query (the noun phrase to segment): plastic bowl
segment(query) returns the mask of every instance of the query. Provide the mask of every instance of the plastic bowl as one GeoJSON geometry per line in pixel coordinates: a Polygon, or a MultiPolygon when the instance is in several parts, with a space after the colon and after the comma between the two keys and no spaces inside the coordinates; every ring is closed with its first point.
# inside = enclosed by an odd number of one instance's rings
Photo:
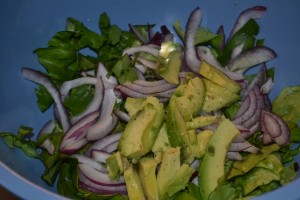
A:
{"type": "MultiPolygon", "coordinates": [[[[63,1],[57,0],[1,0],[0,5],[1,16],[0,23],[1,30],[0,45],[1,58],[0,63],[1,67],[0,80],[0,131],[16,132],[20,124],[33,127],[36,133],[50,117],[51,111],[42,114],[36,105],[36,98],[34,92],[36,85],[22,78],[20,72],[21,67],[25,66],[38,69],[42,69],[32,51],[38,47],[45,47],[48,40],[58,31],[64,28],[66,18],[71,16],[80,20],[88,27],[94,30],[98,30],[98,21],[100,13],[105,12],[110,16],[112,24],[116,24],[123,28],[127,28],[129,22],[135,24],[156,23],[158,27],[163,24],[170,25],[178,18],[184,25],[189,14],[196,6],[200,6],[204,11],[204,20],[202,24],[215,32],[219,25],[223,24],[226,31],[230,31],[237,16],[244,9],[257,5],[263,5],[267,7],[267,12],[263,19],[259,21],[261,25],[260,37],[266,39],[265,43],[277,52],[278,58],[267,65],[276,67],[275,87],[271,93],[271,99],[275,98],[285,86],[300,84],[299,79],[300,70],[299,65],[299,53],[300,41],[298,36],[300,29],[300,1],[287,1],[275,0],[271,1],[253,0],[242,1],[232,0],[223,1],[219,0],[191,0],[187,1],[177,0],[170,1],[164,0],[157,1],[153,0],[133,0],[129,1],[119,0],[106,1],[102,0],[67,0],[63,1]]],[[[0,139],[0,184],[20,197],[26,199],[60,199],[64,198],[56,194],[56,188],[47,186],[40,178],[44,168],[40,161],[31,159],[18,150],[12,151],[0,139]]],[[[299,178],[290,184],[265,195],[257,197],[257,199],[300,199],[299,178]]]]}

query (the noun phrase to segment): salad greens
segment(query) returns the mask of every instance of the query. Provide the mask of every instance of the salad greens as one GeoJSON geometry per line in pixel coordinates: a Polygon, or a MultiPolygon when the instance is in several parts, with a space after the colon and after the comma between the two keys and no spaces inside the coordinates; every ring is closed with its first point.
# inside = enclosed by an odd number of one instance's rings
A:
{"type": "MultiPolygon", "coordinates": [[[[201,120],[200,113],[208,117],[210,113],[201,113],[202,103],[208,102],[203,95],[200,103],[200,96],[209,91],[226,91],[223,87],[213,82],[205,81],[188,72],[183,81],[171,88],[174,96],[160,104],[163,115],[158,116],[158,111],[153,110],[153,102],[146,100],[141,100],[119,97],[115,105],[115,109],[127,114],[133,119],[137,119],[148,111],[155,120],[148,121],[147,116],[141,121],[154,126],[144,127],[145,131],[153,132],[157,135],[165,135],[152,138],[142,138],[143,142],[148,139],[152,146],[147,145],[149,151],[140,156],[153,159],[159,163],[166,157],[165,149],[173,150],[182,146],[179,157],[178,150],[174,162],[174,169],[183,174],[186,172],[189,176],[174,175],[178,179],[162,178],[167,186],[163,189],[165,193],[173,193],[169,196],[163,196],[164,199],[204,199],[198,185],[198,175],[192,175],[194,170],[198,173],[205,154],[215,155],[215,148],[208,142],[213,136],[213,131],[198,136],[201,128],[218,123],[226,118],[233,120],[241,107],[243,97],[238,97],[213,113],[222,113],[222,117],[215,115],[212,122],[202,121],[205,125],[197,124],[196,118],[201,120]],[[131,104],[131,111],[127,107],[130,100],[135,101],[136,105],[131,104]],[[209,84],[215,86],[209,90],[204,88],[209,84]],[[192,170],[194,159],[197,166],[192,170]],[[204,89],[198,87],[201,83],[204,89]],[[159,116],[161,121],[156,123],[159,116]],[[194,180],[185,184],[189,179],[194,180]],[[187,124],[196,123],[193,126],[187,124]]],[[[136,30],[145,40],[155,27],[154,25],[145,25],[131,26],[131,30],[126,31],[111,23],[107,13],[102,13],[99,19],[99,32],[92,31],[81,22],[73,18],[67,18],[65,30],[56,33],[48,42],[47,47],[34,49],[37,59],[46,71],[45,75],[59,88],[66,81],[77,79],[88,73],[96,74],[98,63],[102,61],[108,72],[107,77],[115,77],[120,85],[134,82],[140,78],[135,66],[139,58],[156,63],[168,63],[171,55],[179,61],[182,68],[184,62],[179,59],[179,52],[185,47],[180,44],[169,43],[170,48],[176,46],[176,51],[167,53],[165,57],[160,56],[156,57],[143,52],[132,55],[123,55],[124,49],[143,46],[144,41],[135,34],[136,30]]],[[[299,166],[293,159],[299,153],[300,137],[300,86],[286,87],[272,103],[272,111],[284,120],[290,131],[290,144],[283,146],[276,144],[262,144],[262,133],[260,129],[251,136],[246,138],[248,143],[259,149],[256,153],[245,151],[237,153],[242,159],[225,159],[224,174],[218,181],[217,187],[210,193],[207,199],[235,199],[256,196],[273,190],[292,181],[295,177],[299,166]]],[[[0,132],[0,136],[11,149],[20,148],[27,156],[41,160],[44,164],[45,170],[41,177],[48,185],[53,186],[57,180],[57,190],[59,194],[74,199],[111,199],[118,200],[129,199],[125,194],[97,194],[79,187],[79,162],[77,158],[60,152],[59,148],[64,134],[60,123],[55,120],[55,128],[50,132],[39,136],[36,141],[32,140],[35,131],[30,127],[20,126],[18,134],[0,132]],[[49,141],[53,152],[42,146],[49,141]]],[[[194,45],[209,47],[211,54],[222,66],[226,66],[231,59],[233,52],[238,46],[243,45],[242,51],[258,46],[264,46],[264,40],[256,38],[259,32],[259,24],[254,19],[250,19],[227,41],[221,33],[216,33],[203,26],[198,27],[194,40],[194,45]]],[[[63,102],[70,118],[77,116],[85,111],[92,101],[95,94],[95,89],[93,85],[84,84],[71,90],[63,102]]],[[[40,85],[35,89],[38,106],[43,113],[54,104],[53,98],[44,86],[40,85]]],[[[152,46],[159,49],[164,43],[163,38],[166,34],[166,27],[162,27],[161,32],[157,31],[156,36],[151,38],[146,45],[152,46]]],[[[130,166],[135,178],[139,176],[137,164],[140,158],[121,157],[124,167],[130,166]]],[[[162,80],[157,70],[146,68],[144,75],[147,80],[156,81],[162,80]]],[[[185,31],[178,20],[172,25],[179,38],[185,43],[185,31]]],[[[120,120],[111,134],[122,132],[128,128],[127,123],[120,120]]],[[[92,141],[75,153],[85,155],[93,143],[92,141]]],[[[274,67],[267,70],[267,77],[274,79],[274,67]]],[[[245,80],[250,84],[257,75],[245,75],[245,80]]],[[[168,166],[170,160],[164,160],[164,164],[168,166]]],[[[157,170],[159,175],[165,173],[161,170],[157,170]]],[[[120,178],[121,174],[114,175],[110,176],[120,178]]],[[[226,92],[231,98],[234,93],[226,92]]],[[[139,141],[135,136],[131,136],[134,140],[139,141]]],[[[126,141],[132,138],[121,138],[126,141]]],[[[124,171],[117,168],[118,173],[124,171]]],[[[180,72],[177,72],[177,80],[180,72]]]]}

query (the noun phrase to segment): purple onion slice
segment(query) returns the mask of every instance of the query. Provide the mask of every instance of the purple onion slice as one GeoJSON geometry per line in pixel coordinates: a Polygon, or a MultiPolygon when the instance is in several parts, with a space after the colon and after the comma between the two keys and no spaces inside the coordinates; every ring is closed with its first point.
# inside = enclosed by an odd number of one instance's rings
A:
{"type": "Polygon", "coordinates": [[[24,78],[32,81],[36,83],[44,86],[51,95],[55,103],[55,107],[56,107],[61,124],[64,131],[65,132],[67,132],[71,125],[67,111],[64,106],[62,102],[62,100],[59,91],[49,78],[37,71],[32,69],[23,67],[21,71],[22,74],[24,78]]]}
{"type": "Polygon", "coordinates": [[[261,47],[254,47],[250,49],[244,51],[234,58],[235,59],[230,60],[227,66],[229,70],[243,74],[246,71],[250,68],[259,64],[272,60],[277,57],[277,54],[271,49],[267,47],[259,46],[261,47]]]}
{"type": "Polygon", "coordinates": [[[185,45],[184,59],[186,63],[186,64],[193,72],[198,73],[200,64],[201,62],[197,56],[197,55],[194,44],[195,38],[196,33],[201,22],[202,18],[202,10],[198,7],[194,10],[193,10],[188,19],[186,26],[185,39],[184,37],[185,45]]]}

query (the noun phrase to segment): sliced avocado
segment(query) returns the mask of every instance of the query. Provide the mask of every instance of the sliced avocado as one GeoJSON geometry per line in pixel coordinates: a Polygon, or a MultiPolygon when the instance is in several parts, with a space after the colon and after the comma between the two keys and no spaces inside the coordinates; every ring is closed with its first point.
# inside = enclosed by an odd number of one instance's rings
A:
{"type": "Polygon", "coordinates": [[[278,153],[273,153],[271,154],[270,154],[263,160],[259,162],[256,166],[257,167],[265,168],[270,170],[276,174],[282,173],[281,172],[284,168],[284,167],[281,161],[280,154],[278,153]]]}
{"type": "Polygon", "coordinates": [[[152,152],[155,152],[153,153],[160,151],[164,152],[164,151],[170,147],[170,145],[167,132],[167,127],[166,123],[164,123],[159,132],[154,144],[152,148],[152,152]]]}
{"type": "Polygon", "coordinates": [[[236,176],[244,174],[254,168],[259,162],[263,160],[270,154],[279,150],[280,148],[280,146],[276,144],[272,144],[272,145],[265,146],[262,148],[261,149],[259,153],[255,154],[250,154],[244,159],[240,161],[235,161],[232,166],[232,167],[226,176],[227,176],[227,179],[229,179],[236,176]]]}
{"type": "Polygon", "coordinates": [[[241,185],[243,189],[244,195],[246,195],[253,191],[255,189],[260,186],[266,185],[275,180],[276,181],[280,180],[280,175],[273,172],[267,169],[263,168],[256,167],[242,177],[238,177],[235,182],[240,185],[241,185]]]}
{"type": "Polygon", "coordinates": [[[212,65],[211,65],[205,61],[202,61],[199,69],[199,73],[207,79],[208,79],[217,84],[220,86],[221,86],[234,93],[238,93],[241,89],[240,85],[236,82],[230,78],[224,73],[212,65]]]}
{"type": "Polygon", "coordinates": [[[128,194],[129,199],[132,200],[145,200],[146,198],[143,189],[136,166],[132,164],[128,164],[127,168],[124,169],[124,177],[128,194]]]}
{"type": "Polygon", "coordinates": [[[146,158],[142,158],[139,162],[139,175],[144,191],[145,195],[147,200],[158,200],[158,193],[156,176],[156,172],[157,162],[152,158],[144,157],[146,158]]]}
{"type": "Polygon", "coordinates": [[[191,145],[193,145],[197,144],[197,137],[196,130],[194,129],[190,130],[187,131],[187,135],[191,145]]]}
{"type": "Polygon", "coordinates": [[[154,97],[148,97],[145,101],[145,106],[140,110],[132,116],[125,129],[120,139],[118,144],[118,148],[123,156],[137,160],[142,156],[149,152],[152,148],[160,129],[163,124],[164,116],[164,111],[163,104],[158,102],[160,101],[154,97]]]}
{"type": "Polygon", "coordinates": [[[157,64],[157,69],[155,70],[157,74],[158,74],[168,82],[174,84],[179,84],[179,73],[181,66],[181,57],[180,59],[181,53],[177,50],[177,46],[174,42],[169,41],[167,42],[162,43],[157,64]]]}
{"type": "Polygon", "coordinates": [[[200,113],[204,100],[206,91],[204,83],[199,77],[196,77],[191,79],[185,84],[183,88],[184,88],[181,95],[177,93],[175,93],[177,106],[184,120],[187,121],[191,120],[194,117],[200,113]]]}
{"type": "Polygon", "coordinates": [[[210,194],[218,185],[218,180],[224,176],[224,168],[226,156],[229,147],[234,138],[239,135],[239,131],[231,121],[227,119],[223,119],[220,123],[211,137],[208,144],[207,151],[205,154],[199,170],[199,184],[201,195],[203,200],[207,200],[210,194]]]}
{"type": "Polygon", "coordinates": [[[224,107],[226,107],[240,99],[240,95],[237,94],[232,92],[221,86],[207,79],[203,79],[204,82],[206,87],[206,94],[205,99],[203,105],[203,111],[208,112],[219,110],[224,107]]]}
{"type": "Polygon", "coordinates": [[[217,116],[198,116],[192,119],[192,120],[187,122],[186,125],[187,123],[187,128],[188,130],[192,129],[196,129],[213,124],[217,123],[219,119],[217,116]]]}
{"type": "Polygon", "coordinates": [[[188,166],[190,165],[186,164],[182,164],[181,166],[180,159],[180,148],[178,147],[176,148],[170,148],[165,151],[159,171],[157,175],[158,190],[160,199],[162,199],[173,196],[175,193],[185,188],[190,178],[194,171],[194,169],[188,166]]]}
{"type": "Polygon", "coordinates": [[[128,97],[127,99],[126,97],[125,108],[127,111],[130,117],[131,117],[145,106],[146,99],[144,98],[136,98],[128,97]]]}
{"type": "Polygon", "coordinates": [[[210,139],[213,134],[213,131],[211,130],[206,130],[199,133],[197,135],[197,143],[194,145],[192,145],[193,153],[196,158],[201,158],[206,153],[208,145],[210,139]]]}
{"type": "Polygon", "coordinates": [[[111,180],[119,180],[120,177],[124,170],[123,169],[122,160],[121,155],[119,151],[117,151],[117,152],[110,156],[106,159],[106,163],[109,176],[111,180]]]}

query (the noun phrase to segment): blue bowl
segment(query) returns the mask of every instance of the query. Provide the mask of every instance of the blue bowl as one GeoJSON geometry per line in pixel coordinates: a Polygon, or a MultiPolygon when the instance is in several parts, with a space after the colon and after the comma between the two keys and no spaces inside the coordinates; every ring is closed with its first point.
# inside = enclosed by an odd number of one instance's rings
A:
{"type": "MultiPolygon", "coordinates": [[[[34,93],[35,84],[21,78],[20,69],[24,66],[37,69],[42,69],[33,51],[36,47],[45,47],[48,40],[59,30],[64,28],[66,18],[71,16],[80,20],[88,27],[94,30],[98,30],[98,21],[100,13],[105,12],[110,16],[112,23],[127,29],[129,22],[135,24],[155,23],[159,25],[165,24],[170,26],[178,18],[184,25],[189,14],[196,6],[200,6],[204,11],[204,20],[202,24],[214,31],[223,23],[226,32],[230,31],[237,16],[244,9],[257,5],[263,5],[267,7],[267,12],[263,19],[259,21],[261,25],[260,37],[265,39],[266,45],[274,49],[278,53],[278,58],[267,65],[276,67],[275,86],[270,94],[273,100],[285,86],[300,85],[299,76],[300,72],[299,63],[300,1],[296,0],[285,1],[277,0],[270,1],[266,0],[247,0],[243,1],[235,0],[191,0],[187,1],[177,0],[162,0],[158,1],[152,0],[137,1],[112,0],[108,1],[100,0],[62,0],[1,0],[0,5],[0,25],[1,29],[0,44],[0,64],[1,68],[0,79],[0,131],[17,132],[19,125],[24,125],[34,127],[34,131],[38,132],[44,123],[48,121],[52,111],[42,114],[36,105],[36,97],[34,93]]],[[[17,195],[25,199],[64,199],[56,193],[56,188],[47,186],[40,177],[44,169],[43,164],[38,160],[30,159],[17,149],[12,151],[0,139],[0,184],[17,195]]],[[[273,192],[257,197],[257,199],[300,199],[299,178],[293,182],[273,192]]]]}

